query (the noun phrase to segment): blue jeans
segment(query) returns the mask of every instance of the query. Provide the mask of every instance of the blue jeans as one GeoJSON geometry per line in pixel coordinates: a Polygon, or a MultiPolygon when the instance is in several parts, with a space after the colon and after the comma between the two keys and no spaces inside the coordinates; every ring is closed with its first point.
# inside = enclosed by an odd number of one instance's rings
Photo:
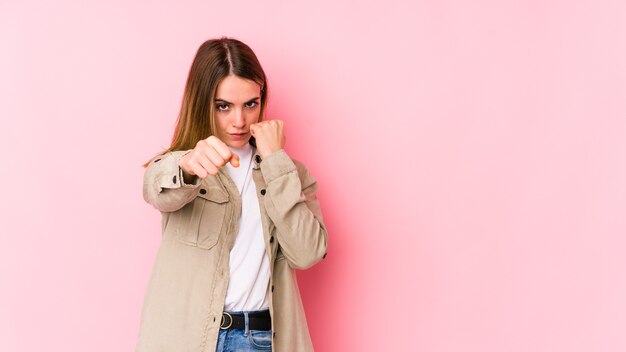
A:
{"type": "Polygon", "coordinates": [[[216,352],[247,351],[261,351],[259,350],[271,351],[272,347],[272,330],[250,330],[248,325],[249,321],[248,317],[248,313],[259,312],[261,311],[244,311],[238,312],[225,310],[229,313],[243,313],[245,316],[245,329],[220,329],[217,343],[216,352]]]}

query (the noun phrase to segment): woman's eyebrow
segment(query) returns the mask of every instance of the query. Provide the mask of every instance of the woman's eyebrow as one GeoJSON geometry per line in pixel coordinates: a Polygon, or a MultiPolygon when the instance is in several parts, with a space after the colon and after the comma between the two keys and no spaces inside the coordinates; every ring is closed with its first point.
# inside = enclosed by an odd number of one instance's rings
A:
{"type": "MultiPolygon", "coordinates": [[[[215,101],[216,102],[223,102],[228,104],[232,104],[232,103],[220,98],[216,98],[215,101]]],[[[252,102],[256,100],[260,99],[260,97],[255,97],[245,102],[244,104],[247,103],[252,102]]]]}

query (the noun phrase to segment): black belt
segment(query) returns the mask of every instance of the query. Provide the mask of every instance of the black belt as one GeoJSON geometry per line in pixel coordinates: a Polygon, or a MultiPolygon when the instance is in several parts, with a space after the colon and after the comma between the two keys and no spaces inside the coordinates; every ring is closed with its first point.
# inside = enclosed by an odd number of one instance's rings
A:
{"type": "MultiPolygon", "coordinates": [[[[249,320],[249,324],[248,328],[251,330],[271,330],[271,318],[269,310],[265,310],[257,313],[249,313],[248,316],[249,320]]],[[[223,312],[221,324],[220,329],[238,329],[245,330],[245,317],[243,313],[236,314],[227,312],[223,312]]]]}

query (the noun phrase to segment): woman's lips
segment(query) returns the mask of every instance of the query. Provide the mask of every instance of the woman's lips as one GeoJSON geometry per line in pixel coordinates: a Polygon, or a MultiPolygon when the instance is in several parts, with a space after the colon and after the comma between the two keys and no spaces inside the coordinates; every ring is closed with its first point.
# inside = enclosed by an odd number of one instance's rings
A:
{"type": "Polygon", "coordinates": [[[245,138],[245,137],[248,133],[232,134],[232,133],[230,134],[231,138],[236,139],[241,139],[245,138]]]}

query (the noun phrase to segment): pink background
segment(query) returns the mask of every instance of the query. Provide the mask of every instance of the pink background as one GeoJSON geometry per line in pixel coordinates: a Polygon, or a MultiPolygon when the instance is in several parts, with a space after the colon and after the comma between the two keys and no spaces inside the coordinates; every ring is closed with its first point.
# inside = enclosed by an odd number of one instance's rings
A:
{"type": "Polygon", "coordinates": [[[0,97],[2,172],[0,271],[0,351],[133,351],[144,292],[160,239],[160,214],[141,199],[142,163],[169,144],[189,67],[198,46],[206,39],[228,34],[252,46],[270,78],[269,117],[285,120],[288,153],[306,163],[319,183],[319,196],[329,232],[328,258],[298,276],[314,345],[320,351],[626,351],[626,75],[626,4],[622,1],[336,1],[179,1],[175,7],[163,1],[4,1],[0,6],[0,97]]]}

